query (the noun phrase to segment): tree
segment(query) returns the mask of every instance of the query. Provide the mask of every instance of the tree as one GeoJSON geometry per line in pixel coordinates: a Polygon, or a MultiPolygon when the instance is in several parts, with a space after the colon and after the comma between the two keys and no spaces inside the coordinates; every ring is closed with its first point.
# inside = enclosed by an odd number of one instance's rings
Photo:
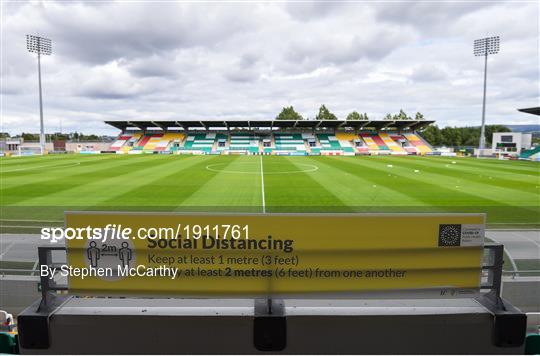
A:
{"type": "Polygon", "coordinates": [[[365,121],[369,120],[367,113],[364,113],[361,119],[362,120],[367,120],[365,121]]]}
{"type": "Polygon", "coordinates": [[[39,139],[39,134],[25,133],[23,132],[21,136],[22,137],[24,141],[38,141],[39,139]]]}
{"type": "MultiPolygon", "coordinates": [[[[442,145],[450,147],[478,147],[480,135],[480,127],[447,127],[440,129],[435,125],[430,125],[421,132],[422,136],[430,143],[435,146],[440,146],[442,145]]],[[[511,130],[507,127],[500,125],[486,125],[486,144],[491,146],[492,134],[495,132],[510,132],[511,130]]]]}
{"type": "Polygon", "coordinates": [[[399,120],[410,120],[411,118],[407,116],[407,115],[401,108],[399,113],[400,114],[398,114],[394,116],[394,120],[398,121],[399,120]]]}
{"type": "Polygon", "coordinates": [[[501,125],[487,125],[485,128],[485,133],[486,143],[491,145],[492,141],[493,133],[500,132],[512,132],[510,131],[512,130],[505,126],[501,125]]]}
{"type": "Polygon", "coordinates": [[[425,120],[423,114],[422,114],[419,112],[418,111],[415,115],[415,120],[425,120]]]}
{"type": "Polygon", "coordinates": [[[393,120],[393,116],[392,115],[388,113],[384,118],[384,120],[393,120]]]}
{"type": "Polygon", "coordinates": [[[336,116],[328,110],[324,104],[320,106],[319,112],[315,119],[318,120],[338,120],[336,116]]]}
{"type": "Polygon", "coordinates": [[[461,127],[463,128],[456,129],[460,135],[461,137],[461,145],[464,146],[474,146],[478,145],[479,140],[480,136],[480,131],[478,128],[470,127],[461,127]]]}
{"type": "Polygon", "coordinates": [[[441,130],[442,137],[443,135],[442,143],[443,145],[451,147],[459,146],[462,144],[460,132],[455,128],[450,127],[446,127],[441,130]]]}
{"type": "Polygon", "coordinates": [[[441,131],[437,125],[430,125],[421,132],[422,135],[431,145],[436,146],[440,146],[442,143],[443,137],[441,133],[441,131]]]}
{"type": "Polygon", "coordinates": [[[362,120],[363,118],[363,116],[357,112],[355,110],[347,115],[346,120],[362,120]]]}
{"type": "Polygon", "coordinates": [[[294,110],[293,106],[289,106],[291,107],[284,107],[281,112],[277,115],[276,120],[303,120],[303,117],[298,113],[294,110]]]}

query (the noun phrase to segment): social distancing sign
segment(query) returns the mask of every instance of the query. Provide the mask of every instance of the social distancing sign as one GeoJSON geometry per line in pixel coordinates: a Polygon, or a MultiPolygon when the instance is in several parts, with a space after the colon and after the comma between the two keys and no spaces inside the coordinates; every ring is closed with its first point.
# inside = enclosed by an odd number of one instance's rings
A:
{"type": "Polygon", "coordinates": [[[69,291],[74,294],[95,295],[216,297],[299,296],[397,291],[428,291],[445,297],[467,295],[480,289],[485,219],[484,214],[222,214],[154,213],[67,212],[65,227],[82,234],[66,239],[69,291]]]}

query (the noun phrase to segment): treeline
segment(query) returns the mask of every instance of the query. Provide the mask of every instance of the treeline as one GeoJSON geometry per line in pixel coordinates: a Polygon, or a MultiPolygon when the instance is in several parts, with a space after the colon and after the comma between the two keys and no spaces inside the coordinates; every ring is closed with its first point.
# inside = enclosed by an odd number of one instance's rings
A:
{"type": "MultiPolygon", "coordinates": [[[[478,147],[480,136],[480,127],[446,127],[441,129],[436,125],[431,125],[421,131],[421,135],[433,146],[460,147],[464,147],[468,146],[473,147],[478,147]]],[[[485,132],[486,145],[491,145],[492,139],[492,134],[495,132],[512,132],[508,127],[501,125],[486,125],[485,132]]]]}
{"type": "MultiPolygon", "coordinates": [[[[93,134],[87,135],[81,133],[75,132],[70,133],[65,133],[67,134],[62,133],[46,134],[46,140],[49,141],[61,140],[68,141],[66,140],[75,141],[96,141],[100,140],[104,137],[93,134]]],[[[35,133],[25,133],[23,132],[20,137],[22,137],[24,141],[39,141],[39,134],[35,133]]],[[[5,133],[8,138],[9,134],[5,133]]]]}
{"type": "MultiPolygon", "coordinates": [[[[430,143],[435,146],[460,147],[468,146],[477,147],[479,143],[480,133],[480,127],[446,127],[441,129],[436,125],[430,125],[421,132],[422,136],[430,143]]],[[[293,106],[283,108],[281,112],[276,116],[276,120],[304,120],[303,116],[294,110],[293,106]]],[[[490,146],[492,139],[493,132],[508,132],[512,131],[508,127],[501,125],[487,125],[485,132],[486,144],[490,146]]],[[[325,105],[321,105],[318,113],[314,119],[317,120],[338,120],[337,116],[328,109],[325,105]]],[[[400,110],[398,114],[388,114],[382,119],[391,121],[406,120],[413,120],[404,110],[400,110]]],[[[347,115],[346,120],[369,120],[368,114],[364,113],[363,114],[353,111],[347,115]]],[[[423,114],[417,112],[414,116],[414,120],[425,120],[423,114]]]]}
{"type": "MultiPolygon", "coordinates": [[[[276,120],[304,120],[303,116],[294,110],[293,105],[288,107],[284,107],[280,113],[276,116],[276,120]]],[[[333,113],[332,113],[324,104],[320,106],[319,111],[314,120],[338,120],[338,117],[333,113]]],[[[402,120],[413,120],[413,118],[405,113],[402,109],[398,114],[393,115],[389,113],[384,118],[384,120],[389,120],[393,121],[402,120]]],[[[355,111],[353,111],[346,116],[346,120],[370,120],[366,112],[362,114],[355,111]]],[[[418,111],[414,116],[414,120],[424,120],[424,116],[418,111]]]]}

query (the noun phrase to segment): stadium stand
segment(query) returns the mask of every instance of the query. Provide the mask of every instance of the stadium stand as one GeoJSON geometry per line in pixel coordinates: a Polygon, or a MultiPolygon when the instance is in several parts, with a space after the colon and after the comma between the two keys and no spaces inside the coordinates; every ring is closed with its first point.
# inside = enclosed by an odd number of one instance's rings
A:
{"type": "Polygon", "coordinates": [[[321,150],[321,154],[326,155],[339,155],[343,154],[343,150],[341,145],[337,137],[333,134],[317,134],[318,139],[320,143],[321,150]]]}
{"type": "Polygon", "coordinates": [[[407,155],[407,151],[403,149],[403,147],[399,144],[387,133],[379,133],[379,136],[386,146],[387,147],[395,154],[399,154],[403,155],[403,154],[407,155]]]}
{"type": "Polygon", "coordinates": [[[185,137],[185,135],[181,133],[165,133],[159,142],[156,144],[155,149],[158,151],[164,151],[169,150],[174,151],[178,148],[185,137]]]}
{"type": "Polygon", "coordinates": [[[192,134],[188,135],[185,141],[184,146],[179,148],[179,152],[190,153],[211,153],[214,147],[217,142],[217,134],[213,132],[208,133],[198,134],[192,134]]]}
{"type": "Polygon", "coordinates": [[[523,159],[538,161],[540,160],[540,146],[537,146],[531,149],[525,150],[523,150],[518,158],[523,159]]]}
{"type": "Polygon", "coordinates": [[[335,134],[344,153],[345,154],[354,154],[355,151],[353,146],[352,143],[356,139],[358,138],[358,135],[351,133],[340,132],[336,132],[336,134],[335,134]]]}
{"type": "Polygon", "coordinates": [[[132,136],[130,135],[121,134],[113,144],[111,144],[110,149],[114,151],[117,151],[121,149],[123,145],[127,143],[128,141],[132,136]]]}
{"type": "Polygon", "coordinates": [[[371,137],[375,144],[377,145],[380,152],[383,151],[390,151],[390,149],[385,143],[381,137],[377,134],[373,134],[371,137]]]}
{"type": "Polygon", "coordinates": [[[158,143],[162,140],[163,134],[152,134],[148,140],[147,141],[143,148],[143,150],[148,151],[152,151],[156,150],[156,147],[158,143]]]}
{"type": "Polygon", "coordinates": [[[379,147],[375,141],[373,139],[371,134],[367,133],[362,133],[361,136],[364,141],[366,144],[369,151],[374,153],[379,151],[379,147]]]}
{"type": "Polygon", "coordinates": [[[279,155],[283,154],[296,155],[306,155],[307,151],[305,143],[301,133],[286,134],[277,133],[273,134],[275,147],[273,153],[279,155]]]}
{"type": "Polygon", "coordinates": [[[133,148],[135,150],[143,150],[144,146],[146,145],[152,136],[152,134],[144,134],[133,148]]]}
{"type": "MultiPolygon", "coordinates": [[[[228,148],[229,153],[243,153],[258,154],[260,150],[260,137],[256,135],[243,133],[236,133],[230,135],[229,145],[224,147],[227,149],[228,148]]],[[[225,136],[219,139],[221,140],[227,141],[227,135],[221,135],[225,136]]]]}
{"type": "Polygon", "coordinates": [[[318,143],[317,144],[317,139],[315,135],[314,134],[309,132],[306,132],[301,134],[306,146],[308,155],[309,154],[320,154],[320,147],[318,143]]]}
{"type": "Polygon", "coordinates": [[[111,151],[121,154],[126,153],[225,154],[263,154],[286,155],[353,155],[357,154],[370,155],[382,154],[401,155],[420,155],[432,153],[431,146],[415,132],[434,121],[348,121],[343,120],[331,121],[306,120],[292,121],[287,120],[255,121],[177,121],[171,122],[125,121],[111,121],[107,123],[123,131],[110,147],[111,151]],[[175,129],[169,132],[169,127],[175,129]]]}
{"type": "Polygon", "coordinates": [[[432,150],[427,144],[425,141],[415,134],[411,133],[405,133],[404,136],[414,147],[418,149],[419,154],[424,154],[433,152],[432,151],[432,150]]]}

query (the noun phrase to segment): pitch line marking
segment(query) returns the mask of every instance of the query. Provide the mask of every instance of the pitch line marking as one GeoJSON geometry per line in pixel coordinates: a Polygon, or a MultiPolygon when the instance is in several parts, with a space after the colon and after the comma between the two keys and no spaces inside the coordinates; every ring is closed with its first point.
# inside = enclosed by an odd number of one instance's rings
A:
{"type": "Polygon", "coordinates": [[[50,165],[44,166],[38,166],[26,168],[23,168],[8,170],[7,171],[1,170],[0,173],[7,173],[14,172],[31,170],[35,169],[46,168],[54,168],[69,167],[76,166],[82,164],[79,162],[77,162],[73,164],[65,164],[49,166],[50,165]]]}
{"type": "Polygon", "coordinates": [[[3,251],[0,255],[0,260],[4,257],[11,248],[15,245],[15,241],[11,242],[4,250],[3,248],[3,251]]]}
{"type": "Polygon", "coordinates": [[[262,156],[260,156],[260,165],[261,183],[262,202],[262,212],[265,213],[266,213],[265,202],[264,181],[264,176],[263,165],[262,156]]]}
{"type": "Polygon", "coordinates": [[[39,259],[37,259],[34,264],[32,269],[34,270],[31,275],[32,276],[34,276],[37,269],[37,267],[39,263],[39,259]]]}

